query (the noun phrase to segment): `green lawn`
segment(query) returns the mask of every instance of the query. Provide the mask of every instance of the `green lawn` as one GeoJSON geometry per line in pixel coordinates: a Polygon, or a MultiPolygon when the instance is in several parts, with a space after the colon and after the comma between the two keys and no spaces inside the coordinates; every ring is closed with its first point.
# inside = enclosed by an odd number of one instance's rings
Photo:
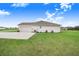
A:
{"type": "Polygon", "coordinates": [[[15,55],[13,56],[18,55],[31,55],[29,56],[34,55],[38,55],[38,56],[42,55],[42,56],[46,55],[59,56],[60,55],[61,56],[65,55],[63,56],[67,56],[70,55],[68,56],[72,55],[70,56],[75,55],[73,56],[78,55],[79,57],[79,31],[66,31],[68,32],[54,33],[38,33],[36,34],[28,40],[16,40],[4,39],[0,39],[0,55],[15,55]]]}

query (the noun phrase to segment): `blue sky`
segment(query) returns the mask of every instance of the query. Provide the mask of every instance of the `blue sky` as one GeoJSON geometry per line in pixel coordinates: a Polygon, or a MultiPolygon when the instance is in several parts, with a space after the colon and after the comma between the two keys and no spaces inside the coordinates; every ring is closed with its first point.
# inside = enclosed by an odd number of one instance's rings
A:
{"type": "Polygon", "coordinates": [[[23,3],[0,3],[0,26],[9,27],[16,27],[19,23],[24,22],[37,21],[42,20],[56,23],[61,24],[63,26],[75,26],[79,25],[79,4],[77,3],[72,3],[74,4],[70,3],[45,3],[47,4],[43,3],[25,3],[27,4],[23,3]]]}

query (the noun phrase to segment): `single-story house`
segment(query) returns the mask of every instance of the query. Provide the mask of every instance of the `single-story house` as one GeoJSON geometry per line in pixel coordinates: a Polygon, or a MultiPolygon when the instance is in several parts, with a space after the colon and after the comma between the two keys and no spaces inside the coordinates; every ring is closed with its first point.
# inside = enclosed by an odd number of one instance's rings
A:
{"type": "Polygon", "coordinates": [[[18,24],[18,25],[20,32],[37,32],[35,31],[40,32],[47,32],[45,31],[50,32],[60,32],[61,30],[61,28],[59,24],[51,23],[53,22],[42,21],[39,21],[35,22],[27,22],[18,24]]]}

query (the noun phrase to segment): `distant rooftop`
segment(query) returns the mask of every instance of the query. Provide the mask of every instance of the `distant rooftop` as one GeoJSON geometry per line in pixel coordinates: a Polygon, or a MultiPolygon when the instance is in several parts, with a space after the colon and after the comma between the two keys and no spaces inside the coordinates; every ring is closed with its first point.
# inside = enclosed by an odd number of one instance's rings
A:
{"type": "Polygon", "coordinates": [[[24,22],[17,25],[33,25],[44,26],[60,26],[60,25],[55,23],[44,21],[39,21],[35,22],[24,22]]]}

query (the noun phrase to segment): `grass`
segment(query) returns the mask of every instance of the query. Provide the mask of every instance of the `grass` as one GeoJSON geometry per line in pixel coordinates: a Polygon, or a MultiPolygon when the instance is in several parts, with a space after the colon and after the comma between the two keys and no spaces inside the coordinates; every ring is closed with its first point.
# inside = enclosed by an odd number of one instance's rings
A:
{"type": "Polygon", "coordinates": [[[27,55],[32,56],[79,56],[79,31],[65,31],[67,32],[55,33],[38,33],[34,35],[34,36],[27,40],[20,40],[12,39],[14,40],[4,39],[0,39],[0,55],[2,55],[7,56],[5,55],[10,56],[10,55],[13,56],[11,55],[15,56],[17,55],[18,56],[19,55],[20,56],[24,55],[22,56],[26,55],[29,56],[27,55]]]}

